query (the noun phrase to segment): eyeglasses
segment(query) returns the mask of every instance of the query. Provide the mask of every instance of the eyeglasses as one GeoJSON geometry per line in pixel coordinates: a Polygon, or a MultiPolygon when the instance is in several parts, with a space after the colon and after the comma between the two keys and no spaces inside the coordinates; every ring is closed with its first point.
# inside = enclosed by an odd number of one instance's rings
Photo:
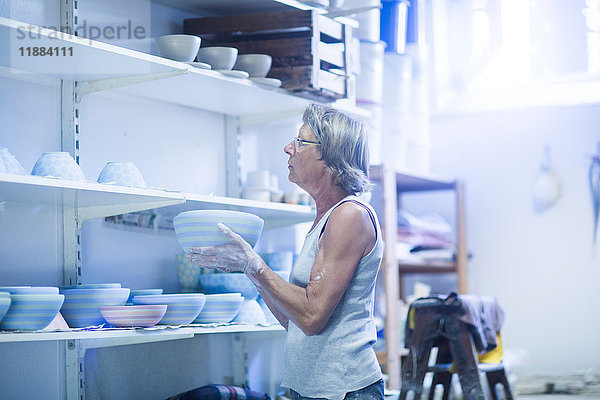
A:
{"type": "Polygon", "coordinates": [[[299,137],[295,137],[294,140],[295,147],[296,151],[297,151],[307,144],[320,145],[321,143],[322,142],[300,139],[299,137]]]}

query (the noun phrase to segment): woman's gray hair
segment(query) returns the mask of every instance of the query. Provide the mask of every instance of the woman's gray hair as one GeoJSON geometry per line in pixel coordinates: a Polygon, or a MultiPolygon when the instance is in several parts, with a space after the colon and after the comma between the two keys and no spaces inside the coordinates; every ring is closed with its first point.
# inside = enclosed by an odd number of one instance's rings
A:
{"type": "Polygon", "coordinates": [[[369,153],[367,133],[367,124],[333,108],[316,104],[311,104],[305,110],[303,116],[303,122],[309,126],[316,136],[320,143],[321,158],[326,164],[335,180],[335,183],[348,193],[356,193],[370,191],[373,186],[369,180],[369,153]]]}

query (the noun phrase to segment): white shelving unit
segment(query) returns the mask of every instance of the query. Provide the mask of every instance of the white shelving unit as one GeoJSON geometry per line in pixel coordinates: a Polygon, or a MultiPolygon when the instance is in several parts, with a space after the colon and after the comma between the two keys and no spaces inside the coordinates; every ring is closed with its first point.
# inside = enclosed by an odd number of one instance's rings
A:
{"type": "MultiPolygon", "coordinates": [[[[75,88],[79,101],[83,95],[99,91],[119,88],[119,92],[234,116],[269,115],[296,115],[312,101],[294,95],[283,89],[277,89],[258,84],[248,79],[233,78],[216,71],[199,69],[187,64],[89,39],[79,37],[14,20],[0,17],[0,38],[7,38],[10,45],[0,48],[0,70],[2,75],[22,79],[38,80],[40,75],[52,78],[77,81],[75,88]],[[22,56],[22,52],[35,47],[59,49],[61,56],[22,56]],[[64,48],[68,55],[62,55],[64,48]]],[[[340,108],[357,115],[369,116],[364,110],[342,104],[340,108]]]]}
{"type": "MultiPolygon", "coordinates": [[[[232,78],[215,71],[204,70],[157,56],[67,34],[16,20],[0,17],[0,72],[3,78],[23,80],[38,84],[61,82],[61,148],[77,157],[79,145],[78,106],[82,96],[105,90],[220,113],[226,116],[226,143],[232,147],[241,125],[263,123],[270,120],[299,114],[311,101],[284,90],[261,86],[249,80],[232,78]],[[61,52],[60,56],[23,56],[35,47],[54,48],[61,52]]],[[[161,213],[175,214],[190,209],[225,209],[249,212],[264,218],[266,228],[294,225],[314,219],[314,210],[307,206],[262,202],[236,198],[99,184],[94,182],[76,182],[42,177],[0,174],[0,202],[55,206],[62,209],[62,235],[63,265],[65,282],[72,281],[81,267],[80,251],[80,230],[84,220],[159,208],[161,213]]],[[[285,330],[280,326],[227,325],[211,327],[189,327],[151,330],[129,329],[101,331],[0,333],[0,343],[59,341],[64,351],[65,374],[65,398],[83,400],[83,358],[85,349],[176,340],[211,334],[240,334],[281,335],[285,330]]],[[[200,2],[195,0],[150,0],[170,7],[203,15],[247,12],[281,11],[292,8],[313,8],[295,0],[208,0],[200,2]]],[[[76,26],[77,5],[75,0],[65,0],[60,3],[60,26],[76,26]]],[[[335,106],[347,112],[367,118],[369,112],[340,101],[335,106]]],[[[235,368],[243,369],[245,345],[240,343],[236,352],[235,368]]],[[[232,154],[226,155],[226,167],[230,168],[235,165],[234,149],[228,149],[232,154]]],[[[237,377],[244,377],[243,371],[237,371],[237,377]]]]}
{"type": "Polygon", "coordinates": [[[213,334],[258,332],[265,333],[282,333],[286,330],[280,325],[265,326],[255,325],[243,325],[232,325],[197,327],[164,328],[156,329],[123,329],[87,331],[59,332],[26,332],[10,333],[4,332],[0,333],[0,343],[31,342],[65,340],[84,340],[86,348],[97,348],[111,346],[136,344],[174,340],[191,338],[197,335],[213,334]]]}

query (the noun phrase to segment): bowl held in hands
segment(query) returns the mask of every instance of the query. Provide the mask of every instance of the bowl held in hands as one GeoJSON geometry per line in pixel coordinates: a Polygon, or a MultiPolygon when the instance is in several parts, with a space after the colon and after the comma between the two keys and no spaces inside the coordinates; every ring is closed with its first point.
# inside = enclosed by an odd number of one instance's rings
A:
{"type": "Polygon", "coordinates": [[[191,247],[200,247],[220,245],[229,243],[229,239],[220,232],[217,225],[220,221],[238,234],[253,247],[259,238],[263,228],[264,222],[261,218],[253,214],[243,212],[226,210],[196,210],[181,213],[173,219],[173,223],[176,235],[179,242],[186,253],[189,253],[191,247]]]}

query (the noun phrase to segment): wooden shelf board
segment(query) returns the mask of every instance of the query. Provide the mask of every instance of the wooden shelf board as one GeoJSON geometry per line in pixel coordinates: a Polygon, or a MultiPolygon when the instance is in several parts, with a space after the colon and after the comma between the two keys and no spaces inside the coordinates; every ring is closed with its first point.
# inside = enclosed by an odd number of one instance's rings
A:
{"type": "Polygon", "coordinates": [[[446,262],[424,263],[416,263],[404,262],[399,259],[398,266],[400,273],[441,273],[456,272],[457,268],[456,263],[452,262],[446,262]]]}
{"type": "MultiPolygon", "coordinates": [[[[396,172],[396,178],[397,190],[399,193],[406,192],[428,191],[447,190],[455,189],[456,181],[431,175],[417,174],[402,172],[396,172]]],[[[375,165],[370,167],[370,178],[375,181],[381,181],[382,177],[382,169],[381,165],[375,165]]]]}

